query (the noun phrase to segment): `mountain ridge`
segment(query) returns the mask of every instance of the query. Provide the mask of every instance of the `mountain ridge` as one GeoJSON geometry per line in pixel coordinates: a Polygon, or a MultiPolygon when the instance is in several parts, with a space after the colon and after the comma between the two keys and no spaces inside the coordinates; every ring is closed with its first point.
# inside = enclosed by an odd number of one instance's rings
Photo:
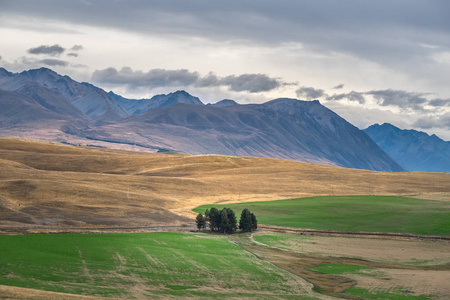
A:
{"type": "Polygon", "coordinates": [[[93,141],[107,145],[139,145],[153,151],[161,149],[185,152],[193,154],[217,154],[245,156],[270,157],[363,169],[389,171],[405,171],[364,133],[324,106],[318,101],[303,101],[295,99],[281,98],[261,104],[251,104],[241,105],[231,100],[214,105],[204,105],[200,99],[182,90],[164,95],[157,95],[149,99],[128,99],[112,92],[108,93],[96,86],[86,82],[81,83],[46,68],[41,68],[17,73],[0,70],[0,88],[10,91],[1,100],[4,107],[11,107],[7,120],[2,121],[1,132],[23,136],[45,136],[45,138],[68,143],[86,143],[93,141]],[[20,117],[20,128],[15,125],[14,116],[20,117]],[[28,108],[21,112],[20,106],[28,108]],[[15,102],[7,99],[20,99],[15,102]],[[28,124],[27,119],[34,121],[28,124]],[[32,116],[33,112],[38,118],[32,116]]]}
{"type": "Polygon", "coordinates": [[[381,125],[377,124],[372,125],[364,130],[380,147],[406,169],[410,171],[443,172],[450,172],[450,142],[441,139],[435,135],[428,135],[427,133],[414,130],[403,130],[389,123],[385,123],[381,125]]]}

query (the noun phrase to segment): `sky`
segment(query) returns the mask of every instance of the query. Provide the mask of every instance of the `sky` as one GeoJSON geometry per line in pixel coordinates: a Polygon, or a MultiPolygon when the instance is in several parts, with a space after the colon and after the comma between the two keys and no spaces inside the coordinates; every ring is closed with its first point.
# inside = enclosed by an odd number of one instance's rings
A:
{"type": "Polygon", "coordinates": [[[183,89],[207,103],[214,103],[223,99],[232,99],[242,104],[259,103],[282,97],[309,100],[316,99],[362,130],[372,124],[389,122],[403,129],[417,129],[450,141],[450,0],[383,0],[371,1],[349,0],[231,0],[225,1],[203,0],[126,0],[68,1],[0,0],[0,66],[14,72],[47,66],[62,75],[67,75],[78,81],[86,81],[129,98],[139,99],[183,89]]]}

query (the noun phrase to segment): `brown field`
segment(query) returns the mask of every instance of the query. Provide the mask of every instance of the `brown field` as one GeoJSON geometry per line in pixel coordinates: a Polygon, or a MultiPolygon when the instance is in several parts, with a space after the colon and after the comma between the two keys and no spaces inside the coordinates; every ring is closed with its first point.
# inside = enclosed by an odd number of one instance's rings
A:
{"type": "MultiPolygon", "coordinates": [[[[296,252],[333,257],[344,257],[367,260],[383,263],[407,265],[450,265],[450,240],[423,240],[410,238],[390,237],[353,237],[331,236],[311,235],[309,236],[288,234],[289,238],[283,242],[282,249],[296,252]]],[[[266,231],[262,231],[253,234],[253,236],[264,235],[280,235],[280,233],[266,231]]]]}
{"type": "Polygon", "coordinates": [[[287,235],[264,230],[253,234],[249,237],[233,237],[244,249],[255,254],[259,257],[312,282],[317,287],[321,289],[324,294],[352,299],[342,293],[349,288],[354,286],[372,291],[393,289],[408,290],[416,295],[432,295],[439,299],[448,299],[450,295],[450,241],[435,241],[398,238],[393,237],[387,238],[330,237],[322,236],[305,236],[289,234],[290,238],[281,244],[273,244],[269,246],[255,241],[253,236],[262,235],[287,235]],[[316,267],[321,263],[330,264],[359,265],[375,268],[375,269],[362,272],[369,275],[350,274],[334,275],[317,273],[307,269],[316,267]]]}
{"type": "Polygon", "coordinates": [[[317,195],[398,194],[421,195],[447,200],[450,193],[450,173],[392,173],[350,169],[276,159],[220,156],[214,155],[174,155],[76,147],[14,139],[0,138],[0,227],[90,227],[130,227],[193,224],[191,218],[196,215],[191,212],[192,208],[202,204],[213,203],[271,200],[317,195]]]}

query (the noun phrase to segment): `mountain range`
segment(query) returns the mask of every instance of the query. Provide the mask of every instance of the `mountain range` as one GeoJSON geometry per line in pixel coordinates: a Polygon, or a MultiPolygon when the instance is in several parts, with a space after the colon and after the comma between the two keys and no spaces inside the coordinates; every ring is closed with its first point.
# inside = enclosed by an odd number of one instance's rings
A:
{"type": "Polygon", "coordinates": [[[450,142],[441,139],[435,135],[429,135],[423,132],[412,130],[402,130],[388,123],[380,124],[375,124],[364,130],[380,147],[408,171],[443,172],[450,172],[450,142]]]}
{"type": "Polygon", "coordinates": [[[0,135],[18,136],[78,144],[101,141],[105,145],[136,145],[152,151],[176,151],[194,154],[216,154],[280,158],[352,168],[386,171],[404,171],[403,167],[394,160],[365,133],[316,101],[305,101],[283,98],[260,104],[241,105],[228,98],[212,105],[205,105],[197,98],[184,91],[179,91],[165,95],[157,95],[149,99],[128,99],[85,82],[81,83],[46,68],[12,73],[0,67],[0,135]]]}

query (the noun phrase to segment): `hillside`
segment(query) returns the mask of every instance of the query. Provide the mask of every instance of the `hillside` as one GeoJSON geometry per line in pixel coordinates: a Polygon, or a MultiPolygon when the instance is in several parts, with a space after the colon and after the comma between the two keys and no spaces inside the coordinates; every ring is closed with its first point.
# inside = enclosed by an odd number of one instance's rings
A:
{"type": "Polygon", "coordinates": [[[388,123],[380,125],[376,124],[371,126],[364,130],[380,147],[402,166],[409,171],[442,172],[450,172],[450,142],[444,141],[435,135],[429,135],[423,132],[412,130],[402,130],[388,123]]]}
{"type": "Polygon", "coordinates": [[[437,173],[395,173],[358,170],[277,159],[202,155],[197,156],[187,155],[148,154],[100,149],[92,149],[0,138],[0,223],[2,227],[42,227],[46,228],[118,226],[122,227],[193,224],[187,217],[192,217],[191,209],[201,204],[286,199],[297,197],[319,195],[410,194],[433,193],[434,197],[447,197],[450,190],[450,181],[447,174],[437,173]]]}

